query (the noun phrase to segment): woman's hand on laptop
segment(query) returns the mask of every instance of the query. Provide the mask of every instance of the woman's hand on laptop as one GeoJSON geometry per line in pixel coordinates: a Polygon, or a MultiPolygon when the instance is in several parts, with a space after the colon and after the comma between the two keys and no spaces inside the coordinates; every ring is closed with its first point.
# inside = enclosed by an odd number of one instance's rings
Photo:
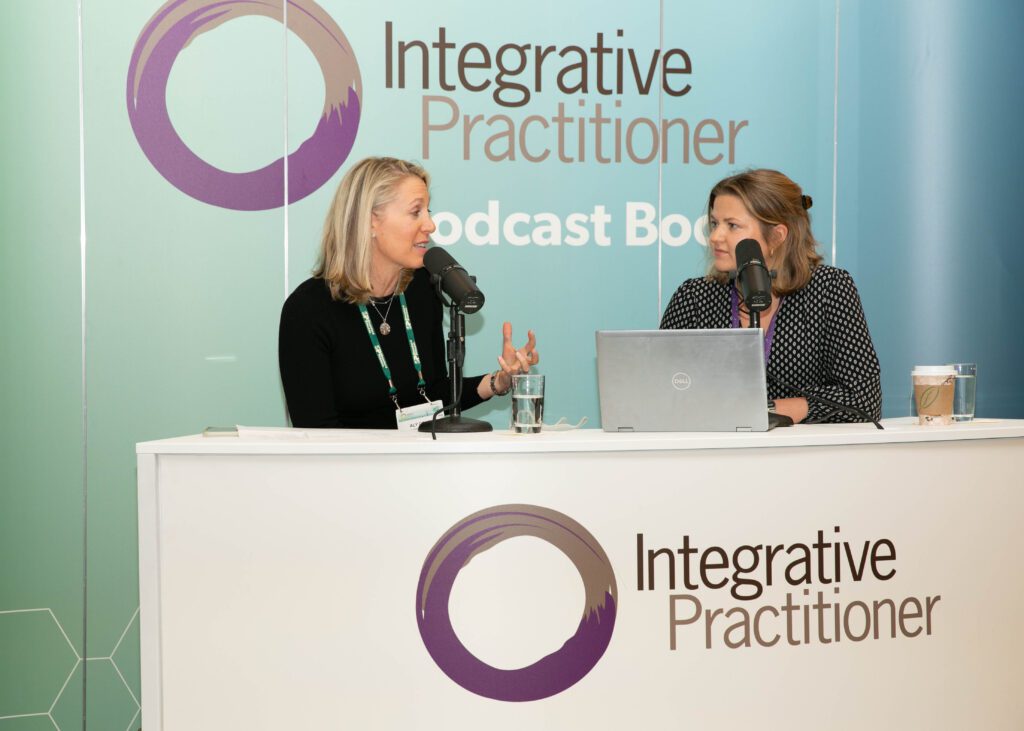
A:
{"type": "Polygon", "coordinates": [[[792,397],[794,398],[775,399],[775,409],[777,413],[782,414],[791,418],[794,424],[799,423],[806,419],[808,414],[808,403],[806,399],[802,397],[792,397]]]}

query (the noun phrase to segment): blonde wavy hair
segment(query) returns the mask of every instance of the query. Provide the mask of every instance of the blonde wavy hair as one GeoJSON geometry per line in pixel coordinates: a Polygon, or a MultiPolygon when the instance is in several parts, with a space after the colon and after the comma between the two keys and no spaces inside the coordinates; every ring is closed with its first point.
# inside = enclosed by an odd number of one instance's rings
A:
{"type": "MultiPolygon", "coordinates": [[[[334,196],[325,221],[318,260],[312,276],[324,279],[334,300],[344,300],[349,303],[364,304],[371,298],[370,272],[372,257],[371,223],[373,212],[393,200],[399,184],[408,177],[419,178],[429,189],[430,179],[425,169],[416,163],[388,157],[371,157],[358,162],[344,176],[334,196]]],[[[413,275],[413,270],[404,270],[397,291],[404,291],[413,275]]]]}
{"type": "MultiPolygon", "coordinates": [[[[764,242],[771,242],[771,228],[780,224],[786,226],[788,233],[783,242],[771,246],[778,255],[773,255],[777,276],[773,281],[772,290],[776,295],[785,296],[801,289],[810,281],[813,271],[824,261],[817,251],[818,244],[813,236],[808,210],[813,202],[810,196],[804,195],[800,187],[783,173],[768,169],[752,169],[723,179],[714,186],[709,195],[707,211],[709,216],[717,196],[732,195],[740,199],[749,213],[759,221],[764,242]]],[[[706,276],[722,284],[728,283],[728,273],[717,271],[711,263],[706,276]]]]}

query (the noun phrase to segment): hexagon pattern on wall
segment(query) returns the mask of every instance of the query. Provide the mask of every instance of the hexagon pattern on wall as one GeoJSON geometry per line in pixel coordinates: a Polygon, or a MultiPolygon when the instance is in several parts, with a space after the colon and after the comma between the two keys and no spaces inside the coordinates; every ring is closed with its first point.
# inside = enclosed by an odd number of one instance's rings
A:
{"type": "Polygon", "coordinates": [[[0,719],[48,715],[67,685],[73,672],[81,662],[79,654],[51,610],[45,608],[0,611],[0,656],[4,657],[4,676],[0,686],[0,719]]]}
{"type": "Polygon", "coordinates": [[[0,673],[0,729],[15,728],[9,724],[17,723],[20,728],[76,728],[81,722],[82,699],[80,693],[66,692],[68,688],[81,687],[85,662],[90,680],[87,688],[86,709],[103,709],[104,719],[90,718],[90,726],[99,721],[101,728],[133,730],[137,728],[140,706],[137,690],[133,690],[117,662],[118,650],[137,644],[137,608],[129,620],[115,645],[107,656],[82,658],[50,608],[0,610],[0,657],[4,658],[3,669],[0,673]]]}

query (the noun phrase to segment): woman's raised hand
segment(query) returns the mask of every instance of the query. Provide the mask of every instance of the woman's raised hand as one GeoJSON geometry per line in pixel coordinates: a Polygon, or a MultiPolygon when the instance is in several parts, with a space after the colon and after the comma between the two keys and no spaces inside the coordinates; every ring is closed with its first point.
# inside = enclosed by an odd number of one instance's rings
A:
{"type": "Polygon", "coordinates": [[[536,348],[536,339],[533,331],[528,329],[528,339],[525,345],[517,349],[512,344],[512,324],[506,321],[503,325],[503,341],[502,354],[497,358],[503,372],[510,376],[522,373],[528,373],[531,366],[536,365],[539,361],[539,354],[536,348]]]}

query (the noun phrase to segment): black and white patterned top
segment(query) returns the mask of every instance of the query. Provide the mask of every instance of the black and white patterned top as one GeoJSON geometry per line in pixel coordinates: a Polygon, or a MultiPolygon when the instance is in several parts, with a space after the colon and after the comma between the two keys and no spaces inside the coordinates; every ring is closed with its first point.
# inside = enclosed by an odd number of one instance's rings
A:
{"type": "MultiPolygon", "coordinates": [[[[881,413],[880,367],[867,326],[858,292],[849,273],[839,268],[822,265],[815,270],[809,283],[802,289],[785,297],[774,317],[776,324],[768,366],[768,398],[777,399],[800,395],[778,385],[775,381],[801,388],[812,396],[818,396],[861,409],[877,419],[881,413]]],[[[660,329],[714,329],[731,327],[731,285],[723,285],[706,277],[685,280],[674,294],[662,317],[660,329]]],[[[832,412],[832,408],[810,399],[807,421],[849,422],[864,420],[849,412],[832,412]]]]}

